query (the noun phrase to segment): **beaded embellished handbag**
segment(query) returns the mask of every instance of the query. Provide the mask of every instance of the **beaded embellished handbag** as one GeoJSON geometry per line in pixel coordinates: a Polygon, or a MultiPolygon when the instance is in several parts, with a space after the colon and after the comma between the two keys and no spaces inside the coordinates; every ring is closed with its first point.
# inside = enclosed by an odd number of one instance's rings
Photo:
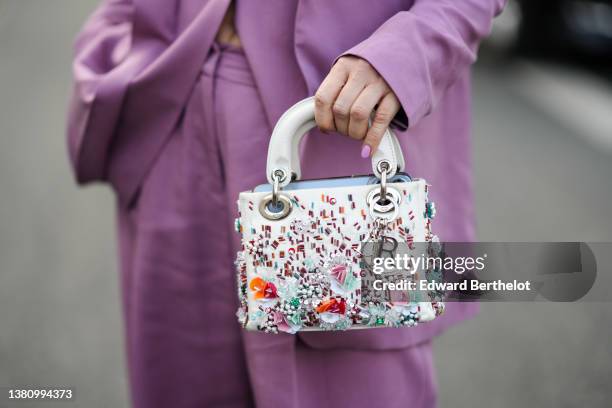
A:
{"type": "Polygon", "coordinates": [[[404,159],[396,137],[388,129],[372,159],[373,175],[319,180],[301,181],[298,148],[301,137],[315,125],[313,98],[308,98],[291,107],[279,120],[273,131],[268,151],[267,174],[269,183],[240,194],[238,202],[239,212],[236,227],[243,240],[236,261],[240,306],[237,313],[239,321],[247,330],[257,330],[271,333],[385,327],[413,326],[420,322],[432,320],[443,311],[444,305],[436,296],[416,297],[408,290],[393,298],[371,298],[365,282],[369,266],[364,260],[364,243],[382,238],[405,243],[413,249],[415,243],[437,242],[430,228],[435,209],[427,199],[428,186],[423,179],[412,179],[404,173],[404,159]]]}

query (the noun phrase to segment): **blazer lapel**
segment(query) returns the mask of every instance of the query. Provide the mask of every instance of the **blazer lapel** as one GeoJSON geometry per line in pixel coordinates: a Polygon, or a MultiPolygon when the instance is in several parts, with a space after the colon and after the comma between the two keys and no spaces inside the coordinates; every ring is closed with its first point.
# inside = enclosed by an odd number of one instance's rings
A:
{"type": "MultiPolygon", "coordinates": [[[[140,7],[135,18],[134,49],[145,49],[152,59],[146,67],[129,85],[123,108],[122,124],[119,128],[112,148],[111,161],[108,171],[108,179],[116,188],[121,204],[127,206],[132,202],[144,177],[175,126],[197,78],[220,23],[231,0],[211,0],[205,3],[191,23],[172,42],[176,24],[171,16],[176,17],[177,5],[175,1],[162,0],[135,0],[140,7]],[[150,5],[154,1],[159,8],[150,5]]],[[[197,0],[190,0],[189,6],[197,0]]]]}

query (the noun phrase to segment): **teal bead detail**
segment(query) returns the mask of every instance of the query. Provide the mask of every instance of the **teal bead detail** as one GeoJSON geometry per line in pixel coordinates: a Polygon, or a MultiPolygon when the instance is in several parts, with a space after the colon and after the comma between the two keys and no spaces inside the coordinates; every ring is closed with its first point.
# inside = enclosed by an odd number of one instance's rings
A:
{"type": "Polygon", "coordinates": [[[435,203],[433,202],[427,202],[425,206],[425,216],[430,219],[432,219],[434,218],[436,214],[436,210],[435,203]]]}

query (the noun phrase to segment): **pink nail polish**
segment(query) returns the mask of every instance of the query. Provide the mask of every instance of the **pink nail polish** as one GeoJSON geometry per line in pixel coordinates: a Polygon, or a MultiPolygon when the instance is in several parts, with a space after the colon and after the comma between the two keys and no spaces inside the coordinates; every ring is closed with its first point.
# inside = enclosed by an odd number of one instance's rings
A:
{"type": "Polygon", "coordinates": [[[367,145],[363,145],[361,152],[361,157],[364,158],[364,159],[369,157],[371,152],[371,148],[370,146],[366,144],[367,145]]]}

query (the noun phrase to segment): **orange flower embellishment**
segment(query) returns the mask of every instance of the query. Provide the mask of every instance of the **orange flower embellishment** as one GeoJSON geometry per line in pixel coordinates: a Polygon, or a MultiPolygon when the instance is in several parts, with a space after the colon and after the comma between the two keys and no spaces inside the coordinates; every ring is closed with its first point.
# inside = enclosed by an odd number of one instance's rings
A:
{"type": "Polygon", "coordinates": [[[323,301],[315,310],[319,313],[326,313],[345,314],[346,310],[346,303],[345,299],[340,299],[332,298],[323,301]]]}
{"type": "Polygon", "coordinates": [[[250,289],[255,292],[254,296],[256,300],[263,299],[271,299],[277,297],[277,289],[275,285],[271,282],[267,282],[263,279],[259,277],[254,277],[251,281],[249,285],[250,289]]]}

